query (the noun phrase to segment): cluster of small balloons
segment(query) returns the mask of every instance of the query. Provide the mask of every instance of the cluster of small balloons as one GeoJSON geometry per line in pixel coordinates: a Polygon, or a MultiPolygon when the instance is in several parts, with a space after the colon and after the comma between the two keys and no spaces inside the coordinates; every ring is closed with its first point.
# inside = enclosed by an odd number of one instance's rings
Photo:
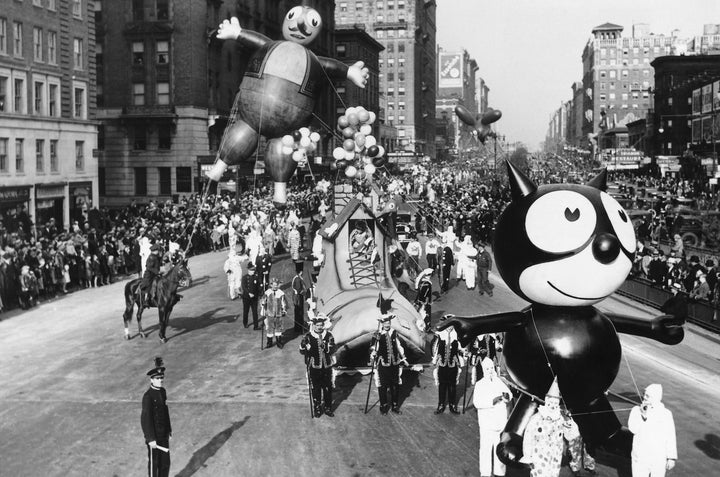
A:
{"type": "Polygon", "coordinates": [[[376,118],[375,113],[367,110],[361,106],[347,108],[344,115],[338,117],[337,126],[343,137],[343,145],[332,150],[336,168],[344,171],[346,176],[352,179],[360,174],[360,178],[373,176],[377,167],[381,167],[387,163],[383,146],[377,144],[376,138],[372,135],[372,125],[376,118]]]}
{"type": "Polygon", "coordinates": [[[316,132],[312,132],[306,126],[302,128],[282,137],[281,141],[282,145],[282,153],[286,155],[291,155],[293,160],[298,163],[298,166],[302,167],[306,166],[308,153],[314,152],[317,148],[317,144],[320,140],[320,135],[316,132]]]}

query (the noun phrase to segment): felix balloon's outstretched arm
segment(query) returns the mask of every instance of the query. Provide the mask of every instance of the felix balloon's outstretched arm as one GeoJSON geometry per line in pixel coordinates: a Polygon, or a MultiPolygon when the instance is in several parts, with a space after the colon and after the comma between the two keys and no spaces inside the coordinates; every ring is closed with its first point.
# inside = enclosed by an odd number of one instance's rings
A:
{"type": "Polygon", "coordinates": [[[223,40],[229,39],[236,40],[242,44],[250,47],[257,50],[272,40],[262,34],[251,30],[244,29],[239,25],[239,21],[237,17],[233,17],[229,20],[225,20],[218,26],[217,38],[223,40]]]}
{"type": "Polygon", "coordinates": [[[528,319],[528,312],[529,308],[524,309],[526,310],[470,317],[457,317],[453,315],[444,315],[448,317],[437,326],[437,330],[442,330],[452,326],[455,328],[460,342],[463,347],[467,347],[476,337],[482,334],[493,332],[504,332],[509,331],[517,327],[525,326],[528,319]]]}
{"type": "Polygon", "coordinates": [[[672,345],[680,343],[683,339],[684,335],[684,330],[682,326],[685,321],[681,318],[677,318],[671,315],[661,315],[648,320],[632,316],[615,314],[604,312],[616,328],[617,332],[621,333],[650,338],[666,344],[672,345]]]}

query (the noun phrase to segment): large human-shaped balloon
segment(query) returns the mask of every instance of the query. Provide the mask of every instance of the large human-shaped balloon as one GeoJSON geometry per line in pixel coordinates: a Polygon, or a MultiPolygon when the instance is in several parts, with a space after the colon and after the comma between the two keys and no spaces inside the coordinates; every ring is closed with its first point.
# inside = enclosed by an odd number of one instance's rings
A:
{"type": "MultiPolygon", "coordinates": [[[[332,79],[346,78],[363,89],[368,79],[368,70],[360,60],[349,67],[336,59],[317,56],[306,47],[319,35],[322,25],[321,15],[313,8],[308,6],[296,6],[291,9],[284,18],[282,30],[284,40],[274,41],[257,32],[242,28],[236,17],[224,21],[218,28],[217,38],[224,40],[235,40],[254,51],[236,96],[230,120],[220,145],[215,164],[206,174],[210,179],[218,181],[229,165],[235,165],[250,158],[257,148],[260,135],[270,138],[279,138],[309,123],[314,107],[323,87],[332,79]]],[[[278,184],[280,176],[286,174],[285,167],[276,168],[270,164],[269,171],[274,181],[278,184]]],[[[277,206],[285,205],[284,192],[276,190],[274,200],[277,206]]],[[[294,160],[286,158],[291,164],[294,172],[294,160]]]]}
{"type": "Polygon", "coordinates": [[[491,332],[506,332],[503,353],[509,374],[515,383],[526,393],[519,398],[502,434],[497,454],[506,462],[516,462],[522,457],[522,437],[525,427],[538,405],[531,396],[544,396],[556,376],[564,400],[590,449],[600,445],[610,452],[629,456],[632,439],[628,431],[622,427],[605,395],[617,375],[621,359],[621,348],[617,332],[652,338],[665,344],[677,344],[684,338],[683,321],[668,315],[657,316],[651,320],[602,312],[592,306],[612,294],[624,281],[630,271],[636,249],[636,238],[631,220],[617,201],[605,192],[607,172],[603,171],[586,184],[554,184],[537,186],[512,164],[507,162],[512,200],[498,219],[494,247],[497,268],[508,287],[531,304],[523,310],[476,317],[450,317],[438,329],[455,326],[462,344],[467,344],[480,334],[491,332]]]}
{"type": "Polygon", "coordinates": [[[473,129],[473,133],[483,145],[488,137],[494,137],[494,133],[490,127],[491,124],[497,121],[501,118],[502,114],[500,110],[489,108],[481,115],[474,116],[467,108],[459,104],[455,106],[455,111],[459,119],[464,123],[473,129]]]}

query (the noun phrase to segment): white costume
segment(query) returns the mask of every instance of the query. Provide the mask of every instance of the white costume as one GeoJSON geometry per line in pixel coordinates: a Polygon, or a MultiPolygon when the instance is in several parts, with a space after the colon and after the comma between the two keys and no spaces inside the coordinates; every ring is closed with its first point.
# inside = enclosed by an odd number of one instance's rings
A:
{"type": "Polygon", "coordinates": [[[476,267],[475,258],[478,252],[476,248],[473,246],[470,235],[466,235],[464,241],[459,244],[459,248],[457,270],[457,277],[465,280],[467,289],[471,289],[475,287],[476,277],[476,267]]]}
{"type": "Polygon", "coordinates": [[[140,276],[144,276],[145,266],[148,258],[151,252],[150,248],[151,246],[151,241],[147,236],[143,236],[138,240],[139,244],[139,250],[141,269],[140,276]]]}
{"type": "Polygon", "coordinates": [[[501,432],[507,421],[507,404],[512,395],[509,389],[497,375],[494,363],[488,358],[483,358],[482,365],[484,377],[475,384],[473,399],[473,404],[478,412],[478,418],[480,445],[479,450],[479,469],[481,477],[488,477],[492,475],[505,476],[506,466],[498,458],[495,449],[499,441],[501,432]]]}
{"type": "Polygon", "coordinates": [[[634,434],[631,457],[633,477],[665,477],[667,468],[673,466],[677,457],[676,436],[673,415],[662,403],[662,387],[658,384],[651,384],[646,389],[642,405],[633,407],[630,413],[628,421],[628,428],[634,434]],[[647,406],[644,418],[642,414],[641,406],[647,406]]]}
{"type": "Polygon", "coordinates": [[[248,255],[251,262],[255,263],[260,248],[263,247],[262,242],[262,237],[257,228],[253,226],[246,239],[246,248],[248,251],[248,255]]]}
{"type": "Polygon", "coordinates": [[[237,255],[234,249],[231,248],[227,259],[224,264],[223,269],[227,277],[229,298],[234,301],[241,293],[241,286],[243,273],[241,256],[237,255]]]}

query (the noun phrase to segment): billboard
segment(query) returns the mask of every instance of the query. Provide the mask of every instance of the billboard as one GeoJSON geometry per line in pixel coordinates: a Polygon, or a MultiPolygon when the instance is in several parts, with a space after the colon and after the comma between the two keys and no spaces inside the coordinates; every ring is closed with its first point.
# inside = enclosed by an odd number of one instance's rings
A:
{"type": "Polygon", "coordinates": [[[709,84],[702,87],[702,113],[709,113],[712,109],[713,102],[712,101],[712,84],[709,84]]]}
{"type": "Polygon", "coordinates": [[[439,88],[462,88],[463,84],[463,55],[460,53],[440,53],[439,66],[439,88]]]}
{"type": "Polygon", "coordinates": [[[716,112],[720,111],[720,80],[713,82],[713,90],[712,94],[713,102],[713,108],[716,112]]]}

